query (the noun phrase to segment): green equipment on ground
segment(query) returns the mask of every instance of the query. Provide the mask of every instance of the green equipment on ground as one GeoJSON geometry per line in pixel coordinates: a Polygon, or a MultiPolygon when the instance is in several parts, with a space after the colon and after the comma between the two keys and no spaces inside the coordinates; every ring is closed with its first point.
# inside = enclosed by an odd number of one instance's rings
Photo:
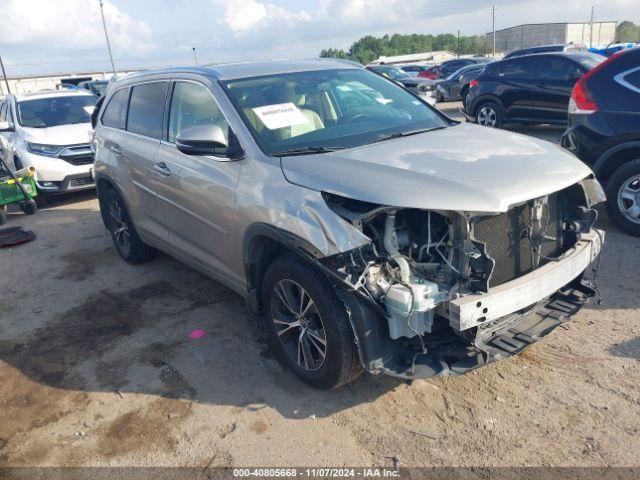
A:
{"type": "Polygon", "coordinates": [[[36,204],[33,198],[37,196],[37,191],[34,178],[36,170],[32,167],[13,173],[9,168],[2,158],[0,158],[0,225],[6,223],[7,219],[6,213],[10,204],[18,204],[23,212],[28,215],[34,214],[37,209],[36,204]]]}

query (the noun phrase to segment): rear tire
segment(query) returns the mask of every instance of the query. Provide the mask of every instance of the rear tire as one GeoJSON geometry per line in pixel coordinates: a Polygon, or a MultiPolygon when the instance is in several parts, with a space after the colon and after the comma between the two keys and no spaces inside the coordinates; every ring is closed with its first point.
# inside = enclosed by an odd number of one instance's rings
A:
{"type": "Polygon", "coordinates": [[[103,207],[107,210],[101,212],[103,217],[106,218],[107,228],[110,233],[116,249],[122,259],[131,264],[139,264],[151,260],[157,256],[157,250],[142,241],[136,231],[130,216],[122,199],[116,189],[100,189],[100,196],[104,195],[104,199],[100,200],[101,211],[103,207]]]}
{"type": "Polygon", "coordinates": [[[608,212],[613,222],[622,230],[634,236],[640,236],[640,158],[624,164],[615,171],[608,181],[606,189],[608,212]]]}
{"type": "Polygon", "coordinates": [[[490,101],[484,101],[476,108],[475,117],[476,123],[479,125],[495,128],[501,128],[503,124],[504,115],[501,107],[496,102],[490,101]]]}
{"type": "Polygon", "coordinates": [[[272,345],[279,360],[304,382],[316,389],[334,389],[354,380],[362,373],[362,369],[347,312],[345,307],[336,294],[332,285],[319,271],[294,254],[287,254],[275,260],[268,268],[263,281],[262,290],[262,301],[266,323],[272,345]]]}

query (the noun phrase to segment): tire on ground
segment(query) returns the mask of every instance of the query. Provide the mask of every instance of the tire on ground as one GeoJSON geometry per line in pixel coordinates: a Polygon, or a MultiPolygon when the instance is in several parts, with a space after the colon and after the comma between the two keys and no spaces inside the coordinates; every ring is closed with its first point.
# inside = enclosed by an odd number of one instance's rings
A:
{"type": "Polygon", "coordinates": [[[476,107],[475,116],[476,123],[481,124],[479,120],[482,110],[486,108],[492,109],[495,114],[495,124],[491,127],[496,128],[501,128],[503,124],[504,116],[501,106],[497,103],[493,101],[483,101],[476,107]]]}
{"type": "Polygon", "coordinates": [[[362,373],[363,369],[359,359],[352,329],[345,306],[335,292],[334,288],[324,275],[311,265],[293,253],[278,258],[267,268],[262,285],[262,302],[266,324],[272,346],[279,360],[290,369],[304,382],[315,388],[322,389],[334,389],[354,380],[362,373]],[[274,289],[280,280],[291,280],[303,287],[316,305],[324,330],[326,342],[326,354],[323,365],[317,370],[311,371],[300,367],[287,353],[278,335],[271,315],[272,301],[274,297],[274,289]]]}
{"type": "Polygon", "coordinates": [[[110,233],[116,249],[121,257],[127,262],[131,264],[139,264],[151,260],[157,256],[157,250],[142,241],[136,231],[131,218],[124,202],[118,192],[112,188],[100,189],[100,196],[104,195],[104,201],[100,201],[100,206],[106,208],[106,212],[102,212],[107,220],[107,227],[110,233]],[[122,227],[127,227],[128,239],[130,248],[124,249],[121,244],[117,240],[117,230],[122,227]],[[111,210],[116,204],[120,207],[122,224],[118,224],[114,217],[111,214],[111,210]]]}

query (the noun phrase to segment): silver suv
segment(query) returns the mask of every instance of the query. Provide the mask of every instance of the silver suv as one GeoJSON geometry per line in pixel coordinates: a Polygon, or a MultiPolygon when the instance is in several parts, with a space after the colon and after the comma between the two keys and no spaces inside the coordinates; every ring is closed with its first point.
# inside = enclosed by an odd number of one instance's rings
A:
{"type": "Polygon", "coordinates": [[[102,218],[122,259],[134,264],[152,259],[159,248],[242,294],[253,312],[263,312],[276,355],[301,379],[318,388],[335,388],[357,377],[362,370],[410,379],[460,374],[519,352],[570,318],[595,292],[582,274],[600,253],[604,233],[592,227],[597,217],[593,205],[604,200],[603,190],[585,165],[555,145],[518,134],[453,121],[396,84],[350,62],[319,60],[255,63],[152,71],[127,77],[110,86],[94,127],[95,171],[102,218]]]}

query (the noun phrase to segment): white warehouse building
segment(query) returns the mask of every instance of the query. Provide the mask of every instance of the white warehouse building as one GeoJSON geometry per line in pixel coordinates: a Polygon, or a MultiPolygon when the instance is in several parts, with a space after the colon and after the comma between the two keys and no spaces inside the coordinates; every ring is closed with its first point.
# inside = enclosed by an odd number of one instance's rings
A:
{"type": "MultiPolygon", "coordinates": [[[[526,24],[495,31],[497,53],[507,53],[517,49],[544,45],[557,44],[579,43],[589,47],[594,46],[607,45],[615,41],[617,22],[613,21],[594,22],[592,27],[591,22],[575,23],[560,23],[526,24]]],[[[486,33],[487,49],[491,51],[493,44],[493,33],[486,33]]]]}

